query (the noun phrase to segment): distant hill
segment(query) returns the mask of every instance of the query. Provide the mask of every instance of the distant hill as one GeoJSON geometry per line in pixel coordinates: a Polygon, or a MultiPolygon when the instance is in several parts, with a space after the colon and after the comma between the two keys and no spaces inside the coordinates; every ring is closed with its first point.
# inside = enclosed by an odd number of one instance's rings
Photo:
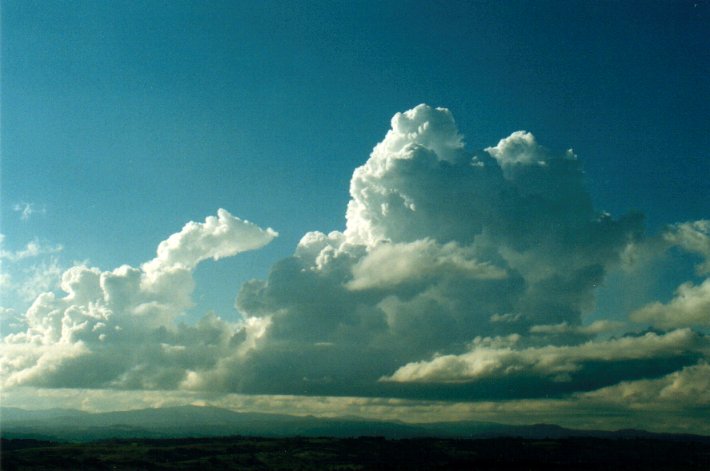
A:
{"type": "Polygon", "coordinates": [[[101,413],[88,413],[74,410],[58,409],[31,411],[14,408],[0,408],[0,433],[3,438],[27,438],[43,440],[76,441],[88,441],[119,438],[165,438],[230,436],[295,437],[357,437],[364,436],[394,438],[436,437],[445,438],[480,438],[517,437],[531,439],[576,437],[605,438],[640,438],[687,439],[710,442],[710,437],[687,435],[657,434],[638,430],[602,431],[573,430],[550,424],[516,425],[469,421],[417,424],[348,418],[322,418],[287,415],[239,412],[213,407],[182,406],[101,413]]]}
{"type": "Polygon", "coordinates": [[[42,420],[66,417],[66,418],[89,415],[89,413],[73,409],[66,409],[56,408],[40,410],[27,410],[19,408],[7,407],[0,407],[0,423],[7,421],[26,420],[42,420]]]}

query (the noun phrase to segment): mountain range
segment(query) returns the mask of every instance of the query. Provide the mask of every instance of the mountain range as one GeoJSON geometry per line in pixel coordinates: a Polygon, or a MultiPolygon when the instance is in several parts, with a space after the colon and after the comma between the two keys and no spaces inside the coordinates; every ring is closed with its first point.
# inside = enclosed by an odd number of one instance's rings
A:
{"type": "Polygon", "coordinates": [[[388,438],[436,437],[445,438],[479,438],[516,437],[532,439],[578,437],[611,438],[654,438],[702,441],[710,444],[710,437],[693,435],[662,434],[636,430],[603,431],[569,429],[550,424],[510,425],[488,422],[463,421],[413,424],[395,421],[381,421],[356,418],[321,418],[310,416],[238,412],[209,406],[182,406],[99,413],[91,413],[69,409],[27,410],[0,406],[0,435],[4,438],[27,438],[60,441],[89,441],[118,438],[170,438],[231,436],[236,435],[270,437],[345,437],[378,436],[388,438]]]}

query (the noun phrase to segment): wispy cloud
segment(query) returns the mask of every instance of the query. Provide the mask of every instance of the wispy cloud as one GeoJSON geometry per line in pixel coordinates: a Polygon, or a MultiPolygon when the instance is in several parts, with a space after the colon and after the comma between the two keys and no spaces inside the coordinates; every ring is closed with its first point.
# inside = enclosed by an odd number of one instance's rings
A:
{"type": "Polygon", "coordinates": [[[9,251],[3,248],[5,235],[0,234],[0,260],[5,260],[11,262],[16,262],[25,259],[39,257],[45,255],[60,253],[64,248],[60,245],[52,245],[40,242],[38,239],[31,241],[22,249],[15,251],[9,251]]]}
{"type": "Polygon", "coordinates": [[[26,202],[20,202],[13,205],[13,211],[18,212],[22,221],[26,221],[30,219],[33,215],[39,214],[41,215],[46,214],[46,207],[38,205],[34,203],[26,202]]]}
{"type": "Polygon", "coordinates": [[[24,247],[17,250],[6,250],[5,245],[5,236],[0,233],[0,286],[1,300],[7,309],[10,305],[15,309],[24,310],[28,302],[32,302],[40,293],[57,289],[63,269],[57,255],[63,251],[63,246],[52,244],[35,239],[27,243],[24,247]]]}
{"type": "Polygon", "coordinates": [[[55,256],[50,258],[39,263],[33,264],[23,270],[23,274],[18,283],[14,288],[21,297],[27,301],[33,301],[42,293],[56,290],[59,287],[62,274],[64,270],[55,256]]]}

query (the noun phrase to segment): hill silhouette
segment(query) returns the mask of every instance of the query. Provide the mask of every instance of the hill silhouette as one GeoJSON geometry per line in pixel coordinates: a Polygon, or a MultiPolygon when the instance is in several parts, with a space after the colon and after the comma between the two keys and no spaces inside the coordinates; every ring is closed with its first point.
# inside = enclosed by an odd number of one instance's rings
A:
{"type": "Polygon", "coordinates": [[[54,409],[42,411],[27,411],[15,408],[0,408],[1,433],[3,438],[19,438],[61,441],[90,441],[121,438],[166,438],[231,436],[235,435],[269,437],[348,437],[377,436],[393,439],[427,437],[450,438],[479,438],[516,437],[534,439],[578,437],[599,438],[648,438],[705,441],[710,438],[692,435],[660,434],[637,430],[604,431],[567,429],[553,424],[511,425],[488,422],[465,421],[413,424],[401,422],[371,420],[354,417],[342,418],[321,418],[310,416],[240,412],[208,406],[181,406],[100,413],[92,413],[63,409],[54,409]]]}

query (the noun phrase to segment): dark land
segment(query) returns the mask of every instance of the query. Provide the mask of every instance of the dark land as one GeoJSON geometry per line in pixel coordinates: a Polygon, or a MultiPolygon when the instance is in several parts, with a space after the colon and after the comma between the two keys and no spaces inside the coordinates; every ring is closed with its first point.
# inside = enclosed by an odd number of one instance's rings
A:
{"type": "Polygon", "coordinates": [[[93,414],[76,410],[58,409],[35,411],[0,407],[1,467],[2,471],[23,470],[132,470],[237,469],[241,470],[322,469],[342,470],[383,469],[421,470],[464,469],[589,470],[593,469],[656,470],[710,470],[710,437],[701,435],[651,433],[641,430],[600,431],[567,429],[553,424],[516,425],[469,421],[414,424],[395,421],[379,421],[353,417],[329,418],[238,412],[211,407],[186,406],[93,414]]]}
{"type": "Polygon", "coordinates": [[[165,439],[130,439],[77,443],[63,443],[26,439],[2,439],[2,469],[6,471],[23,470],[184,470],[192,469],[287,470],[327,469],[332,470],[394,469],[411,470],[476,469],[582,470],[603,469],[710,470],[710,445],[705,441],[668,440],[640,438],[622,438],[616,439],[594,438],[531,439],[517,438],[461,439],[428,438],[388,439],[381,437],[338,438],[316,437],[266,438],[237,436],[227,437],[165,439]]]}

